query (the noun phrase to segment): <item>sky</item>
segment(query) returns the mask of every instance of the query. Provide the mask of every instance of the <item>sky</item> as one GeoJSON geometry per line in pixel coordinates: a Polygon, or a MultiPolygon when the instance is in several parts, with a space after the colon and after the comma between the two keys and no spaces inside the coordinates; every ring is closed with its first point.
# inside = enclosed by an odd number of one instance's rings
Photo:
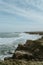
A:
{"type": "Polygon", "coordinates": [[[31,31],[43,31],[43,0],[0,0],[0,32],[18,32],[31,31]]]}

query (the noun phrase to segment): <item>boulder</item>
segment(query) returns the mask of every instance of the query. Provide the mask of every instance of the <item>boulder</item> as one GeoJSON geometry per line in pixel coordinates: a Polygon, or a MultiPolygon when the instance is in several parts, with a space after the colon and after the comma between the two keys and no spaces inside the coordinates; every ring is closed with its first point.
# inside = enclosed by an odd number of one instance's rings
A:
{"type": "Polygon", "coordinates": [[[22,51],[16,51],[13,56],[13,59],[26,59],[31,60],[29,59],[34,59],[33,55],[31,54],[33,53],[22,51]]]}
{"type": "Polygon", "coordinates": [[[19,44],[16,50],[14,51],[16,51],[19,50],[17,51],[22,50],[27,50],[27,47],[25,45],[19,44]]]}

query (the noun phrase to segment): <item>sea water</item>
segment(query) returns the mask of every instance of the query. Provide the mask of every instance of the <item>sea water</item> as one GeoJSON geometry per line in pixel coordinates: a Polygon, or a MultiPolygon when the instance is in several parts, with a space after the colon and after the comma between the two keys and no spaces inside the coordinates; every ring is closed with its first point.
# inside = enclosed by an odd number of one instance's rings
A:
{"type": "Polygon", "coordinates": [[[37,34],[38,35],[34,34],[35,35],[31,34],[21,33],[0,33],[0,60],[2,60],[6,57],[11,57],[13,55],[8,53],[8,52],[15,51],[16,47],[17,49],[18,44],[23,44],[27,41],[25,40],[35,40],[41,38],[41,36],[37,34]]]}

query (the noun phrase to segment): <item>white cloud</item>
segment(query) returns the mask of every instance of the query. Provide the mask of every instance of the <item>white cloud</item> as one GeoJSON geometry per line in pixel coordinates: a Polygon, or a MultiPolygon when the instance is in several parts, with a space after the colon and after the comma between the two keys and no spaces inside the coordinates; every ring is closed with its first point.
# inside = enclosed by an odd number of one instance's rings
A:
{"type": "MultiPolygon", "coordinates": [[[[9,3],[9,4],[6,2],[1,2],[2,5],[3,3],[3,5],[0,10],[0,11],[4,11],[12,14],[16,14],[24,17],[28,19],[32,19],[30,20],[41,22],[39,21],[43,22],[43,16],[40,11],[39,13],[33,10],[28,10],[28,11],[24,9],[22,9],[16,6],[15,4],[13,5],[9,3]]],[[[25,0],[25,2],[23,1],[21,1],[25,3],[25,5],[29,4],[28,3],[37,7],[39,8],[39,4],[38,4],[36,0],[36,2],[38,5],[36,6],[35,2],[35,0],[31,0],[30,3],[29,0],[25,0]],[[27,4],[26,3],[27,1],[27,4]]],[[[39,2],[39,0],[37,1],[39,2]]],[[[43,9],[42,7],[41,9],[43,9]]],[[[41,0],[41,1],[42,1],[43,0],[41,0]]],[[[40,4],[41,4],[41,3],[40,2],[40,4]]]]}
{"type": "MultiPolygon", "coordinates": [[[[42,28],[42,27],[40,27],[42,23],[43,24],[43,0],[18,0],[19,1],[19,4],[17,2],[15,4],[11,4],[16,1],[15,0],[3,0],[2,1],[0,0],[0,11],[3,11],[3,12],[9,13],[15,15],[15,14],[21,16],[21,17],[25,17],[25,19],[28,19],[28,20],[34,21],[36,23],[36,20],[38,24],[40,24],[40,26],[39,25],[37,25],[37,27],[33,26],[32,30],[34,27],[36,28],[42,28]],[[20,6],[23,5],[23,8],[20,6]]],[[[32,26],[30,27],[31,28],[32,26]]],[[[17,0],[16,0],[17,1],[17,0]]],[[[27,21],[26,21],[27,22],[27,21]]],[[[19,26],[20,27],[20,26],[19,26]]],[[[25,28],[25,27],[24,28],[25,28]]]]}

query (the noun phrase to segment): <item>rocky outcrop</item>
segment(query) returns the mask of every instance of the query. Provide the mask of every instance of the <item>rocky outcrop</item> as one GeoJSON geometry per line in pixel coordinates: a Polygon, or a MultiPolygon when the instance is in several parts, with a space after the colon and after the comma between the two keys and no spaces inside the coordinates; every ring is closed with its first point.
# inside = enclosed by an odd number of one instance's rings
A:
{"type": "Polygon", "coordinates": [[[29,40],[28,39],[24,45],[19,44],[13,56],[13,58],[19,59],[23,59],[34,60],[43,60],[43,46],[41,42],[37,40],[35,41],[29,40]]]}
{"type": "Polygon", "coordinates": [[[14,58],[17,59],[28,59],[26,60],[32,59],[33,56],[32,53],[27,52],[23,51],[16,51],[13,56],[13,60],[14,58]]]}

